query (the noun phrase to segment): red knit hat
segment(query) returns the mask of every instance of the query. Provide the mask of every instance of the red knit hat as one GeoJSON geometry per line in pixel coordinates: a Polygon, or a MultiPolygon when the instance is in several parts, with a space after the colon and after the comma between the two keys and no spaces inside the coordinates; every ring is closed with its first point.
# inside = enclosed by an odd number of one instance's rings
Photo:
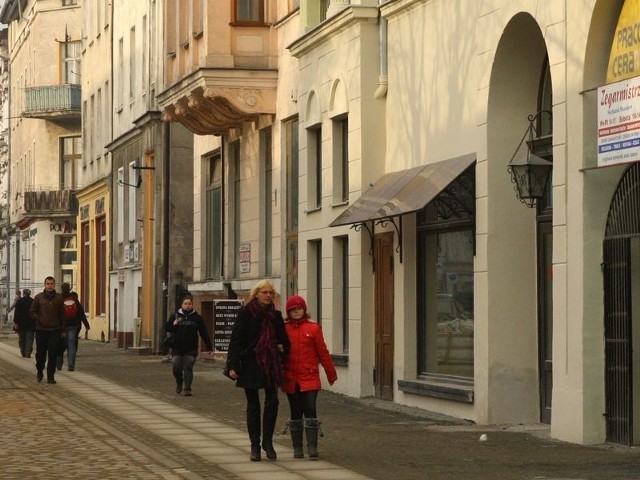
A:
{"type": "Polygon", "coordinates": [[[287,313],[292,310],[296,308],[303,308],[306,314],[307,309],[307,306],[305,301],[301,296],[295,295],[290,297],[287,301],[286,306],[286,311],[287,313]]]}

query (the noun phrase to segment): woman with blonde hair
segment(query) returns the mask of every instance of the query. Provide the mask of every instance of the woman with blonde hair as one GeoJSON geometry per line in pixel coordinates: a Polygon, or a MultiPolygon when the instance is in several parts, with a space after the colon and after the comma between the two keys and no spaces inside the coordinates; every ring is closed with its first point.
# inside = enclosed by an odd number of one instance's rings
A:
{"type": "Polygon", "coordinates": [[[231,335],[228,352],[229,377],[236,381],[236,385],[244,389],[247,402],[246,413],[247,428],[251,444],[250,461],[261,461],[261,446],[268,459],[275,460],[277,456],[272,441],[278,413],[278,388],[282,386],[282,365],[289,353],[289,342],[284,326],[284,322],[281,312],[275,308],[274,301],[276,294],[273,284],[266,279],[256,284],[251,291],[247,304],[240,310],[231,335]],[[264,409],[261,419],[261,408],[259,392],[262,388],[265,392],[264,409]]]}

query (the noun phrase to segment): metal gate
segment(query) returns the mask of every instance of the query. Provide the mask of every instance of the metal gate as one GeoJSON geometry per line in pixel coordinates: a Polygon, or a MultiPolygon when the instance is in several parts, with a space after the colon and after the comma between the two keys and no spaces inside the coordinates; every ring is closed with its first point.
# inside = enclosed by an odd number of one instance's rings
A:
{"type": "Polygon", "coordinates": [[[631,331],[630,252],[630,243],[628,238],[604,239],[604,300],[605,322],[605,363],[606,429],[607,441],[622,444],[631,445],[633,441],[632,437],[631,354],[631,331]]]}
{"type": "Polygon", "coordinates": [[[612,199],[608,215],[603,248],[605,361],[606,430],[607,441],[620,444],[633,445],[633,426],[632,311],[631,238],[640,236],[640,164],[633,164],[624,173],[612,199]]]}

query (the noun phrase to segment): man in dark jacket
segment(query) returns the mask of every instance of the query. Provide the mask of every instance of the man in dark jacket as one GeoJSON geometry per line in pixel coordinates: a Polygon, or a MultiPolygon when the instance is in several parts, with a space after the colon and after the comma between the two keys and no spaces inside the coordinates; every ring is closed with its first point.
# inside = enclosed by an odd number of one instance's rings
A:
{"type": "Polygon", "coordinates": [[[55,279],[50,276],[45,278],[43,292],[36,295],[30,309],[31,316],[35,321],[36,356],[37,382],[42,381],[46,362],[47,376],[47,383],[55,384],[56,361],[60,352],[62,337],[66,337],[67,328],[62,296],[55,291],[55,279]]]}
{"type": "Polygon", "coordinates": [[[14,319],[15,329],[18,333],[19,339],[19,346],[22,357],[31,358],[31,356],[33,349],[35,326],[34,321],[30,314],[30,308],[33,301],[30,290],[25,288],[20,299],[16,303],[14,309],[14,319]]]}

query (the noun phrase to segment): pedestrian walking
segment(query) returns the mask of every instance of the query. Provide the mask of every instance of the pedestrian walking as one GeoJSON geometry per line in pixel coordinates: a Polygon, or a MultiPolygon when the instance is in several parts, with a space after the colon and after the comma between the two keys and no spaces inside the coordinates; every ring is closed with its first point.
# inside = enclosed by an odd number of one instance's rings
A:
{"type": "Polygon", "coordinates": [[[14,330],[17,331],[19,340],[18,340],[21,357],[30,358],[33,350],[35,327],[35,323],[30,314],[30,308],[33,301],[30,290],[25,288],[22,297],[16,302],[14,309],[14,330]]]}
{"type": "Polygon", "coordinates": [[[61,285],[61,292],[63,303],[64,314],[67,326],[66,333],[66,337],[62,342],[60,353],[57,359],[56,366],[57,370],[61,370],[64,363],[64,353],[67,352],[68,366],[68,371],[74,371],[76,362],[79,334],[83,324],[88,332],[90,327],[84,310],[75,293],[71,291],[71,285],[64,281],[61,285]]]}
{"type": "MultiPolygon", "coordinates": [[[[9,323],[9,313],[14,310],[17,303],[20,299],[22,297],[22,293],[20,289],[16,289],[14,299],[11,305],[7,310],[5,316],[5,323],[9,323]]],[[[15,317],[15,312],[14,314],[14,319],[15,317]]]]}
{"type": "Polygon", "coordinates": [[[165,326],[165,330],[171,333],[173,340],[171,348],[173,373],[176,383],[176,393],[180,394],[184,390],[184,396],[192,396],[193,369],[199,350],[198,340],[199,336],[204,342],[209,353],[214,349],[206,326],[201,316],[193,307],[193,296],[188,294],[183,297],[181,306],[168,320],[165,326]]]}
{"type": "Polygon", "coordinates": [[[81,336],[81,332],[83,325],[85,328],[85,338],[87,338],[88,332],[90,329],[90,324],[86,316],[86,312],[83,307],[79,299],[77,292],[73,291],[72,290],[71,294],[78,302],[79,306],[82,310],[84,314],[79,317],[81,322],[78,326],[77,333],[77,344],[76,355],[77,357],[77,352],[79,348],[79,341],[81,336]]]}
{"type": "Polygon", "coordinates": [[[276,294],[273,284],[266,279],[256,284],[251,291],[248,303],[241,308],[233,328],[228,351],[229,377],[236,381],[236,386],[244,389],[247,403],[246,412],[247,427],[251,445],[250,461],[261,461],[261,444],[268,459],[275,460],[277,455],[272,442],[278,411],[278,389],[282,384],[282,363],[289,353],[289,341],[287,337],[281,312],[275,308],[274,301],[276,294]],[[261,423],[261,408],[259,392],[262,388],[265,392],[264,409],[261,423]]]}
{"type": "Polygon", "coordinates": [[[37,381],[41,382],[43,378],[43,373],[46,364],[47,378],[47,383],[56,384],[55,375],[57,359],[60,352],[62,338],[67,336],[66,319],[64,314],[62,296],[55,291],[55,279],[51,276],[47,276],[44,282],[44,290],[35,296],[30,308],[31,317],[35,320],[36,358],[37,381]]]}
{"type": "Polygon", "coordinates": [[[304,458],[303,441],[303,428],[306,435],[308,454],[311,459],[318,458],[318,439],[319,423],[316,407],[317,397],[321,387],[321,382],[318,365],[321,364],[325,371],[329,385],[333,385],[337,378],[337,373],[324,339],[321,327],[318,323],[312,321],[307,311],[307,306],[303,297],[295,295],[287,299],[286,310],[287,317],[285,327],[290,343],[290,352],[284,368],[284,380],[282,389],[286,393],[290,408],[290,418],[288,425],[294,451],[294,458],[304,458]]]}

